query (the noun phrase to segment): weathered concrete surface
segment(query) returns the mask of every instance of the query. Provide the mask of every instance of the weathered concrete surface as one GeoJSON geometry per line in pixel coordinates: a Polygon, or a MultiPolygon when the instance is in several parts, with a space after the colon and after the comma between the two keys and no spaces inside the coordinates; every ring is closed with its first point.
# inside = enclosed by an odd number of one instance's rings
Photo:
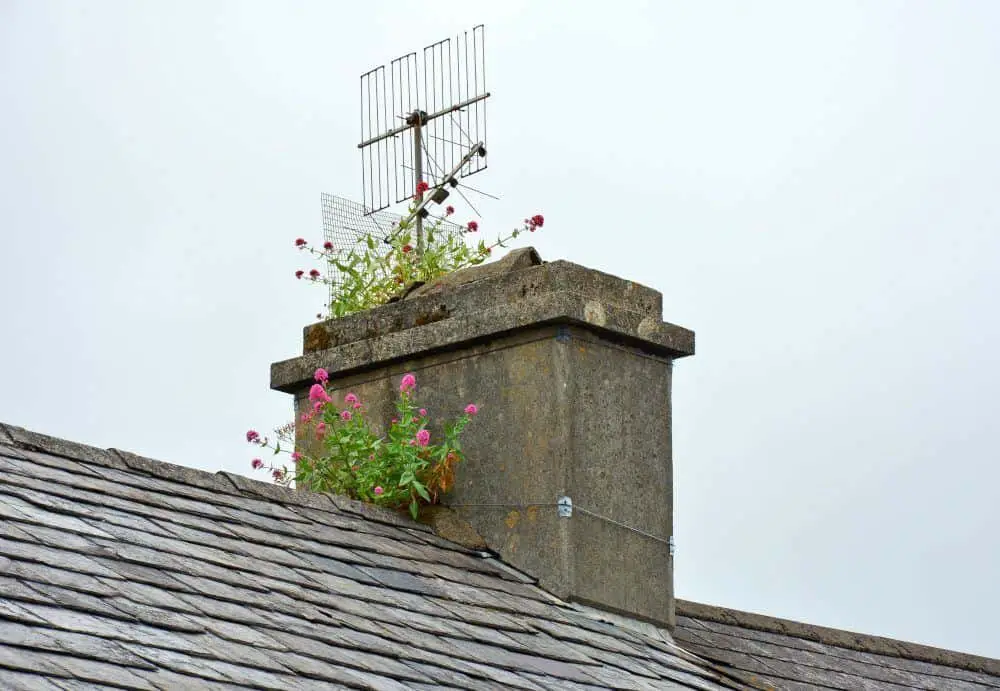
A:
{"type": "Polygon", "coordinates": [[[566,262],[554,262],[462,282],[344,319],[317,324],[306,330],[306,355],[272,365],[272,387],[295,394],[297,414],[309,407],[305,398],[316,367],[328,369],[336,403],[350,390],[361,396],[373,421],[391,418],[401,376],[408,371],[417,375],[419,402],[430,411],[432,436],[438,435],[442,419],[457,417],[468,402],[476,402],[481,412],[462,437],[467,459],[457,470],[457,485],[446,501],[505,560],[534,577],[554,594],[673,626],[672,562],[666,542],[672,533],[670,391],[672,359],[693,353],[694,333],[660,321],[661,295],[651,289],[566,262]],[[571,518],[559,518],[554,504],[562,494],[570,496],[576,508],[571,518]],[[316,352],[310,348],[321,340],[335,345],[316,352]],[[436,310],[439,319],[422,319],[436,310]]]}

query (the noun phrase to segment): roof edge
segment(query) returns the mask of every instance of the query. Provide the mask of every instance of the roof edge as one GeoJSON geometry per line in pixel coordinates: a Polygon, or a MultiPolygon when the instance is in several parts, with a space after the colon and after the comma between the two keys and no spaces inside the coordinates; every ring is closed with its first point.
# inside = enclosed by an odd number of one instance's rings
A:
{"type": "Polygon", "coordinates": [[[389,509],[334,495],[290,488],[224,471],[211,472],[155,459],[115,448],[105,449],[46,435],[0,421],[0,444],[13,448],[40,452],[73,460],[145,475],[237,496],[249,497],[357,516],[373,522],[411,529],[419,532],[434,533],[430,528],[389,509]]]}
{"type": "Polygon", "coordinates": [[[804,623],[790,620],[679,599],[675,599],[676,615],[773,633],[782,634],[817,642],[868,653],[890,656],[952,667],[969,671],[1000,676],[1000,660],[878,636],[804,623]]]}

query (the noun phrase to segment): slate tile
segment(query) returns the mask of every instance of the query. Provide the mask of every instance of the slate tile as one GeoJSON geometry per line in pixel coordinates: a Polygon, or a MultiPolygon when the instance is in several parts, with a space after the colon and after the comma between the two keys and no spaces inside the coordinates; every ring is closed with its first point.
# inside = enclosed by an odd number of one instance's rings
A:
{"type": "Polygon", "coordinates": [[[276,638],[266,634],[265,630],[253,628],[244,624],[202,617],[194,619],[202,628],[225,640],[244,644],[259,648],[263,648],[283,652],[288,650],[287,646],[281,643],[276,638]]]}
{"type": "Polygon", "coordinates": [[[0,573],[10,576],[15,576],[26,581],[42,583],[58,586],[102,597],[114,594],[117,591],[96,577],[83,573],[50,567],[40,563],[14,560],[7,560],[6,565],[0,565],[0,573]]]}
{"type": "Polygon", "coordinates": [[[247,607],[243,604],[239,604],[207,596],[190,593],[181,593],[177,596],[195,607],[206,616],[220,619],[257,625],[265,625],[268,621],[263,613],[247,607]]]}
{"type": "Polygon", "coordinates": [[[195,592],[194,588],[177,580],[160,568],[130,561],[124,561],[106,557],[97,557],[93,560],[105,573],[97,574],[107,578],[107,582],[111,583],[120,580],[127,580],[135,582],[148,584],[178,592],[195,592]]]}
{"type": "Polygon", "coordinates": [[[367,573],[347,563],[313,555],[313,569],[319,569],[319,571],[300,569],[299,573],[326,589],[331,586],[326,576],[351,579],[369,585],[377,585],[378,581],[367,573]]]}
{"type": "Polygon", "coordinates": [[[640,656],[639,649],[612,636],[581,627],[568,625],[543,619],[530,619],[530,625],[558,639],[577,642],[586,645],[602,649],[607,651],[636,657],[640,656]]]}
{"type": "Polygon", "coordinates": [[[65,608],[126,621],[135,621],[134,617],[114,607],[102,598],[76,591],[41,583],[33,583],[30,588],[42,594],[42,599],[36,600],[47,604],[60,606],[65,608]]]}
{"type": "Polygon", "coordinates": [[[514,615],[485,607],[449,601],[438,600],[434,601],[453,618],[474,624],[496,629],[531,633],[534,629],[524,623],[526,620],[514,615]]]}
{"type": "Polygon", "coordinates": [[[59,685],[52,681],[32,672],[21,672],[10,670],[0,668],[0,689],[4,689],[4,691],[65,691],[67,687],[59,685]]]}
{"type": "Polygon", "coordinates": [[[127,486],[141,491],[166,495],[174,495],[214,504],[239,506],[242,498],[225,483],[220,481],[216,474],[187,467],[154,461],[144,464],[144,470],[148,471],[155,468],[154,474],[137,473],[131,468],[125,470],[101,467],[93,468],[94,472],[106,480],[122,486],[127,486]]]}
{"type": "Polygon", "coordinates": [[[411,667],[423,673],[432,680],[435,688],[439,688],[444,685],[448,685],[454,688],[465,689],[472,691],[506,691],[507,688],[497,683],[475,678],[454,670],[417,662],[407,662],[411,667]]]}
{"type": "Polygon", "coordinates": [[[136,620],[147,624],[174,631],[181,631],[193,633],[198,633],[204,631],[204,627],[185,615],[151,606],[136,603],[124,598],[117,597],[106,600],[110,605],[136,620]]]}
{"type": "Polygon", "coordinates": [[[70,673],[56,662],[56,656],[50,653],[12,646],[0,642],[0,668],[4,668],[48,675],[56,677],[71,677],[70,673]]]}
{"type": "Polygon", "coordinates": [[[32,612],[53,627],[68,631],[73,631],[126,642],[138,643],[188,652],[200,651],[199,642],[203,635],[169,631],[138,623],[99,617],[86,613],[53,606],[37,605],[32,607],[32,612]]]}
{"type": "Polygon", "coordinates": [[[657,691],[662,685],[614,667],[603,665],[593,667],[588,667],[586,671],[602,685],[612,688],[633,691],[657,691]]]}
{"type": "Polygon", "coordinates": [[[100,581],[107,586],[110,593],[127,599],[135,603],[161,609],[200,614],[200,610],[160,586],[154,586],[133,580],[114,580],[109,579],[100,581]]]}
{"type": "Polygon", "coordinates": [[[232,679],[217,669],[213,660],[196,657],[186,653],[128,642],[124,642],[120,645],[129,652],[155,665],[189,677],[196,677],[200,680],[205,679],[223,682],[231,682],[232,679]]]}
{"type": "MultiPolygon", "coordinates": [[[[540,656],[576,663],[593,665],[597,663],[592,657],[580,652],[576,649],[566,645],[561,641],[544,633],[530,634],[515,632],[506,632],[505,637],[513,641],[524,650],[529,650],[540,656]]],[[[478,627],[481,631],[485,629],[478,627]]]]}
{"type": "Polygon", "coordinates": [[[393,658],[354,648],[345,647],[342,643],[346,639],[329,637],[328,642],[281,631],[274,633],[281,641],[301,654],[359,670],[396,678],[417,681],[431,681],[428,677],[393,658]]]}
{"type": "Polygon", "coordinates": [[[357,567],[367,575],[388,588],[433,597],[448,597],[451,590],[445,587],[445,583],[442,579],[422,577],[408,572],[371,566],[372,567],[357,567]]]}
{"type": "Polygon", "coordinates": [[[274,672],[285,673],[291,671],[281,662],[281,654],[269,649],[263,649],[231,640],[227,640],[210,633],[198,636],[197,641],[202,654],[218,660],[225,660],[237,665],[269,670],[274,672]]]}
{"type": "MultiPolygon", "coordinates": [[[[589,683],[579,683],[568,680],[552,677],[542,674],[526,672],[522,672],[521,676],[538,684],[543,688],[552,691],[606,691],[609,687],[596,685],[589,683]]],[[[662,687],[667,689],[679,687],[666,686],[662,687]]]]}
{"type": "Polygon", "coordinates": [[[214,681],[201,677],[194,677],[160,668],[153,671],[144,671],[139,673],[140,676],[162,691],[189,690],[197,689],[199,691],[244,691],[245,687],[219,681],[214,681]]]}
{"type": "Polygon", "coordinates": [[[7,620],[25,623],[46,623],[43,619],[31,613],[29,609],[23,605],[14,602],[6,598],[2,589],[0,589],[0,620],[7,620]]]}
{"type": "MultiPolygon", "coordinates": [[[[410,610],[406,610],[380,603],[361,602],[346,598],[341,598],[336,602],[335,606],[338,611],[352,614],[359,617],[367,617],[381,625],[386,624],[394,624],[398,626],[404,626],[435,635],[447,635],[456,636],[461,634],[441,616],[432,616],[410,610]]],[[[409,636],[399,639],[404,641],[408,640],[409,636]]]]}
{"type": "Polygon", "coordinates": [[[93,540],[67,531],[54,529],[31,523],[19,523],[17,527],[35,538],[36,541],[50,547],[62,549],[80,554],[95,555],[101,555],[105,552],[93,540]]]}
{"type": "Polygon", "coordinates": [[[52,512],[81,517],[92,516],[95,512],[94,505],[74,500],[73,492],[67,492],[72,496],[66,497],[33,489],[20,485],[26,481],[15,476],[8,476],[4,478],[3,497],[16,496],[29,503],[52,512]]]}
{"type": "Polygon", "coordinates": [[[19,646],[25,648],[71,654],[77,657],[82,657],[129,667],[152,669],[153,665],[131,653],[117,643],[101,638],[84,634],[12,623],[13,622],[0,622],[0,639],[6,644],[19,646]]]}
{"type": "Polygon", "coordinates": [[[519,672],[526,671],[542,675],[560,678],[587,684],[593,684],[597,681],[584,670],[584,666],[571,665],[561,661],[510,651],[460,639],[449,639],[457,654],[462,653],[464,657],[476,660],[489,660],[492,665],[519,672]]]}
{"type": "Polygon", "coordinates": [[[111,525],[131,529],[150,535],[158,535],[168,537],[173,535],[151,520],[135,514],[109,508],[90,518],[84,519],[99,528],[103,529],[114,537],[114,533],[104,526],[111,525]]]}

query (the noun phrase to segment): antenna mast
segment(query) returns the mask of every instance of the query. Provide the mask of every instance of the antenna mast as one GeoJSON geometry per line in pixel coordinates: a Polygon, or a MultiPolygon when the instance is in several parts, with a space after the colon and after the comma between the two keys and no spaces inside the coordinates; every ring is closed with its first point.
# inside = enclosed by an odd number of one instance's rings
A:
{"type": "Polygon", "coordinates": [[[466,177],[486,168],[486,117],[485,100],[490,96],[485,83],[484,25],[478,25],[470,31],[423,48],[422,66],[418,65],[417,54],[412,52],[392,61],[387,77],[385,64],[361,75],[361,101],[362,141],[358,146],[362,154],[364,206],[367,214],[373,214],[395,203],[414,198],[418,206],[403,222],[415,221],[418,254],[424,250],[423,221],[429,214],[428,203],[440,204],[450,195],[445,186],[456,188],[460,177],[466,177]],[[425,192],[421,187],[421,181],[428,185],[425,192]],[[393,126],[398,119],[402,124],[393,126]]]}

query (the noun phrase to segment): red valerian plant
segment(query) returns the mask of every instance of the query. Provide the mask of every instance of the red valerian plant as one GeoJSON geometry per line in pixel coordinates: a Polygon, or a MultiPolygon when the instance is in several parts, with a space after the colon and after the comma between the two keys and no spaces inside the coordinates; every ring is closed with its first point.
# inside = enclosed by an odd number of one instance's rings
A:
{"type": "MultiPolygon", "coordinates": [[[[335,282],[323,278],[317,269],[295,271],[296,278],[301,279],[307,275],[310,281],[327,284],[333,283],[333,295],[328,316],[336,318],[384,304],[405,286],[415,282],[427,282],[453,271],[482,263],[490,256],[494,247],[506,247],[505,243],[525,232],[533,232],[543,226],[544,218],[540,213],[525,219],[522,226],[499,238],[491,246],[481,239],[473,247],[467,243],[464,236],[479,231],[479,224],[472,219],[457,233],[444,226],[445,218],[454,214],[454,207],[447,206],[443,217],[425,220],[423,252],[414,251],[417,243],[413,231],[414,222],[402,222],[395,227],[387,248],[382,239],[366,233],[352,248],[336,248],[328,240],[320,250],[301,238],[295,240],[295,246],[337,269],[340,278],[335,282]]],[[[429,187],[426,182],[420,181],[410,211],[415,210],[421,196],[429,187]]]]}
{"type": "MultiPolygon", "coordinates": [[[[303,414],[299,421],[299,435],[309,434],[315,437],[321,450],[315,455],[291,451],[292,466],[265,463],[262,458],[254,458],[251,463],[253,470],[267,470],[280,485],[295,483],[315,491],[327,491],[391,508],[407,507],[415,519],[421,504],[435,504],[454,484],[454,467],[464,458],[459,442],[460,434],[479,410],[475,404],[469,403],[460,417],[443,425],[443,434],[440,439],[432,439],[427,411],[417,405],[415,398],[416,380],[414,374],[405,374],[400,381],[396,412],[385,436],[379,436],[371,429],[362,400],[354,393],[346,393],[342,405],[336,405],[327,388],[329,374],[322,368],[316,371],[309,395],[311,410],[303,414]]],[[[245,435],[248,442],[279,454],[295,444],[296,424],[290,423],[277,430],[278,440],[273,444],[253,429],[245,435]]]]}

